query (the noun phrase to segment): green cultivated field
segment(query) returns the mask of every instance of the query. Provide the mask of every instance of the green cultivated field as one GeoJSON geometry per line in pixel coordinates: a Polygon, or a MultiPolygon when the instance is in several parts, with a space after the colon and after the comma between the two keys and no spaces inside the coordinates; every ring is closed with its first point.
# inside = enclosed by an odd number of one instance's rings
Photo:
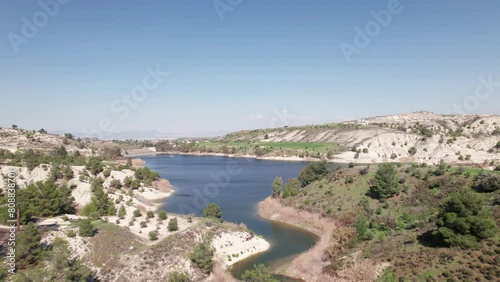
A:
{"type": "Polygon", "coordinates": [[[339,146],[333,143],[322,143],[300,142],[234,142],[207,142],[199,143],[198,146],[202,146],[214,148],[220,148],[224,146],[229,147],[235,147],[242,151],[253,149],[257,146],[263,148],[263,149],[267,148],[271,150],[281,150],[279,149],[301,152],[309,151],[310,152],[317,152],[325,154],[329,151],[334,151],[338,150],[339,146]]]}

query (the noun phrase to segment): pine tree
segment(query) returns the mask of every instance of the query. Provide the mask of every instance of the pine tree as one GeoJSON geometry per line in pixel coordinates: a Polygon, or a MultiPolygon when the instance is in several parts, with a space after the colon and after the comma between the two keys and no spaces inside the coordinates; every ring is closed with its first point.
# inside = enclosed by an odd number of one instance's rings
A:
{"type": "Polygon", "coordinates": [[[283,190],[283,181],[281,177],[276,177],[274,181],[273,180],[272,189],[272,197],[277,198],[281,197],[283,190]]]}
{"type": "Polygon", "coordinates": [[[399,188],[397,172],[393,164],[381,164],[378,169],[375,176],[372,180],[370,190],[373,196],[380,199],[384,199],[389,198],[399,193],[400,189],[399,188]]]}

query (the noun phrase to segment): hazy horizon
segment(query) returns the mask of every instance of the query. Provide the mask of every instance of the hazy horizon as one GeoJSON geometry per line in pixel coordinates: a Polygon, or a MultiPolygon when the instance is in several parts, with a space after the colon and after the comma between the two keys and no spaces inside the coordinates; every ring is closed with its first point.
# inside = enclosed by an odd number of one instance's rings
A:
{"type": "Polygon", "coordinates": [[[39,2],[0,2],[0,31],[5,37],[0,42],[2,110],[0,114],[0,127],[10,127],[13,123],[23,128],[108,135],[132,132],[155,132],[175,135],[210,134],[214,135],[240,130],[296,125],[318,124],[415,111],[463,114],[500,114],[500,78],[500,58],[497,53],[500,44],[500,2],[444,1],[434,2],[412,1],[317,1],[305,3],[301,1],[242,1],[232,6],[218,6],[212,2],[176,1],[139,3],[127,0],[117,3],[44,0],[39,2]]]}

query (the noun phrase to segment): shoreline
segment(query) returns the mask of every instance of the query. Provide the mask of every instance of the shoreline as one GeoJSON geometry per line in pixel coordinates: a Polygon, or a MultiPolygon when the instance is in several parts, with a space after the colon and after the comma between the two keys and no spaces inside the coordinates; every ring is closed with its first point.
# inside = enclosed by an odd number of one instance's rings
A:
{"type": "MultiPolygon", "coordinates": [[[[285,205],[278,200],[271,197],[269,197],[259,203],[259,215],[264,218],[270,220],[289,224],[304,229],[317,235],[319,239],[313,247],[301,253],[290,262],[279,266],[274,272],[276,274],[306,281],[315,282],[332,281],[333,277],[325,273],[323,269],[331,263],[324,260],[324,255],[327,250],[339,243],[338,235],[346,232],[345,228],[341,227],[332,219],[323,217],[319,214],[301,210],[285,205]]],[[[368,260],[356,259],[353,265],[338,272],[335,281],[375,281],[387,264],[378,264],[368,260]]]]}
{"type": "MultiPolygon", "coordinates": [[[[127,154],[124,158],[140,159],[140,157],[146,156],[169,155],[196,156],[215,156],[231,158],[246,158],[258,160],[280,161],[299,162],[318,162],[325,161],[329,163],[346,164],[354,163],[356,166],[387,163],[399,164],[416,163],[425,163],[428,165],[434,165],[440,162],[438,160],[422,161],[406,159],[401,160],[381,159],[369,159],[365,158],[361,159],[356,159],[353,157],[346,157],[341,155],[346,152],[333,156],[336,158],[327,160],[312,158],[302,158],[294,156],[286,157],[275,156],[261,157],[245,154],[246,155],[233,154],[198,152],[156,152],[150,151],[152,152],[146,152],[134,154],[127,154]]],[[[483,163],[471,162],[458,162],[454,161],[449,163],[450,165],[469,166],[483,166],[483,163]]],[[[493,167],[488,166],[489,170],[493,167]]]]}
{"type": "MultiPolygon", "coordinates": [[[[134,158],[139,158],[143,156],[169,155],[197,156],[215,156],[233,158],[247,158],[259,160],[282,161],[305,162],[318,162],[322,161],[321,159],[313,158],[288,157],[281,157],[277,156],[271,157],[272,156],[266,157],[258,157],[255,155],[247,155],[229,154],[219,153],[197,152],[187,152],[189,153],[181,152],[150,152],[146,153],[128,154],[122,157],[129,158],[127,157],[134,158]]],[[[328,160],[329,162],[345,163],[343,162],[338,162],[334,160],[328,160]]]]}
{"type": "Polygon", "coordinates": [[[297,255],[292,261],[281,266],[276,270],[276,274],[282,275],[306,281],[329,281],[330,277],[324,276],[322,269],[328,264],[323,261],[323,254],[330,241],[333,233],[336,229],[336,224],[331,220],[322,217],[318,214],[314,214],[306,211],[301,211],[294,208],[283,205],[280,201],[268,196],[268,198],[258,204],[258,215],[268,220],[288,224],[303,229],[316,235],[320,238],[313,247],[297,255]]]}

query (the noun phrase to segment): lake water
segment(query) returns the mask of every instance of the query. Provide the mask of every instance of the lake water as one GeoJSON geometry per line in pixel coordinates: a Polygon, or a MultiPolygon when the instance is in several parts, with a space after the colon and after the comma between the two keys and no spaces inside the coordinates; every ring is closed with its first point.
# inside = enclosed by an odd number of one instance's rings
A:
{"type": "MultiPolygon", "coordinates": [[[[277,265],[290,260],[295,256],[313,246],[318,239],[316,235],[290,225],[270,221],[260,217],[257,213],[257,204],[271,194],[271,188],[273,180],[277,176],[283,177],[284,181],[297,176],[300,171],[307,163],[301,162],[270,161],[247,158],[233,158],[213,156],[159,155],[142,157],[148,167],[160,173],[161,177],[169,180],[174,187],[175,193],[166,199],[163,209],[172,213],[189,214],[193,212],[198,216],[202,216],[202,211],[208,202],[213,202],[219,205],[223,213],[223,220],[238,223],[244,223],[257,234],[262,235],[272,246],[270,250],[266,252],[247,259],[233,266],[231,272],[235,277],[239,277],[245,270],[250,269],[257,263],[263,263],[269,266],[277,265]]],[[[278,277],[282,281],[295,281],[282,277],[278,277]]]]}

